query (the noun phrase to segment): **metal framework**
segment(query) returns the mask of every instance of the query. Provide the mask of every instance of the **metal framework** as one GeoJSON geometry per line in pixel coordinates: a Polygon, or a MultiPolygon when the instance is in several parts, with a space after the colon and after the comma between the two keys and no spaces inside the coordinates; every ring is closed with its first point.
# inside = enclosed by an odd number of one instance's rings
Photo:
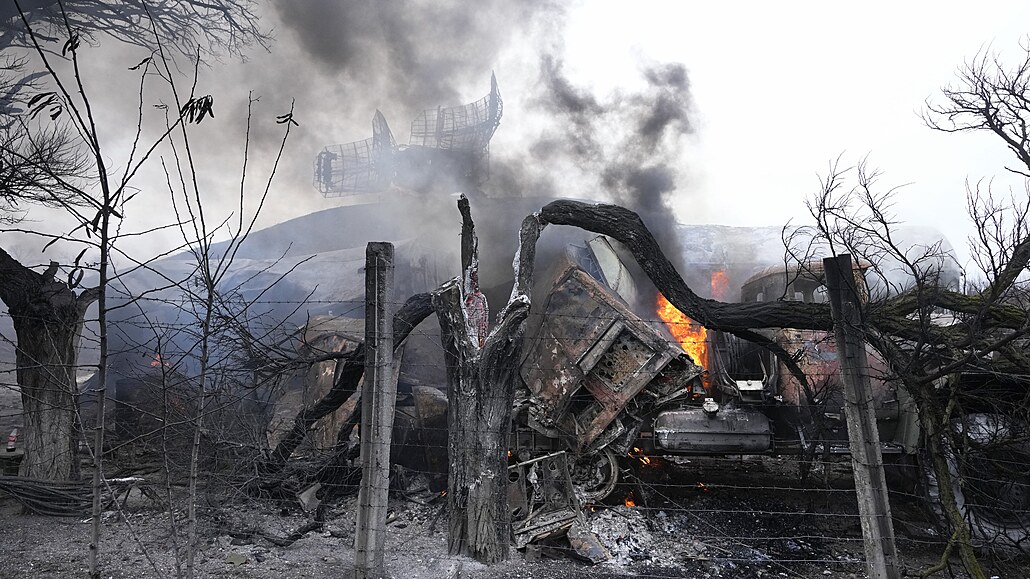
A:
{"type": "Polygon", "coordinates": [[[371,193],[382,190],[390,182],[390,159],[396,146],[392,133],[383,114],[377,110],[373,118],[373,137],[366,139],[344,144],[326,146],[317,156],[315,162],[314,186],[326,197],[337,197],[349,194],[371,193]]]}
{"type": "Polygon", "coordinates": [[[373,120],[373,137],[359,141],[328,146],[316,156],[314,167],[314,186],[327,198],[379,192],[394,184],[418,191],[448,189],[452,192],[479,186],[489,178],[489,142],[500,123],[503,107],[496,80],[492,74],[490,93],[477,101],[457,107],[428,109],[418,114],[412,123],[409,145],[397,145],[384,116],[377,110],[373,120]]]}
{"type": "Polygon", "coordinates": [[[499,125],[503,108],[495,77],[491,75],[491,92],[477,101],[458,107],[430,109],[424,110],[412,121],[409,145],[436,149],[474,153],[486,150],[493,135],[499,125]]]}

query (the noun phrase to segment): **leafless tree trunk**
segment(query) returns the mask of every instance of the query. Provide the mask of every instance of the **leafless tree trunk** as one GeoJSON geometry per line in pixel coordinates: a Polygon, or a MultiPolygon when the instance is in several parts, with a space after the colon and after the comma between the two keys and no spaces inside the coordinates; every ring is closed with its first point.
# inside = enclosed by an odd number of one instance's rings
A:
{"type": "Polygon", "coordinates": [[[468,200],[462,197],[458,205],[463,218],[462,237],[463,274],[461,279],[451,280],[433,295],[433,304],[440,321],[448,377],[449,477],[448,483],[449,549],[452,554],[465,554],[487,563],[505,560],[509,555],[510,519],[507,496],[507,453],[512,420],[512,408],[517,380],[517,361],[520,357],[528,310],[535,244],[542,226],[532,215],[522,225],[519,254],[516,259],[516,283],[510,300],[499,316],[498,323],[488,334],[480,333],[483,311],[478,309],[477,246],[468,200]]]}
{"type": "Polygon", "coordinates": [[[20,468],[20,476],[54,480],[67,480],[77,475],[78,443],[75,429],[77,385],[75,381],[79,340],[86,309],[98,297],[93,289],[76,294],[65,282],[57,281],[58,264],[54,263],[42,274],[24,266],[0,248],[0,299],[6,304],[13,319],[17,336],[17,380],[21,390],[24,418],[25,457],[20,468]]]}

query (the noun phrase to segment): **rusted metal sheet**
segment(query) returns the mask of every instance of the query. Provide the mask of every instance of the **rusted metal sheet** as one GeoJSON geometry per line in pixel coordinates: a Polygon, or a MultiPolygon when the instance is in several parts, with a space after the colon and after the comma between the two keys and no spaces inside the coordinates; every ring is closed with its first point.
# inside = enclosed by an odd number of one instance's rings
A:
{"type": "MultiPolygon", "coordinates": [[[[783,329],[775,332],[773,339],[787,351],[800,353],[798,363],[812,385],[816,403],[822,405],[825,411],[833,413],[843,411],[843,392],[840,381],[840,367],[836,343],[831,332],[812,330],[783,329]]],[[[899,396],[896,384],[881,378],[890,374],[887,365],[876,351],[866,346],[876,418],[887,423],[881,425],[881,430],[899,417],[900,409],[899,396]]],[[[809,402],[799,382],[789,371],[781,366],[780,375],[780,393],[784,401],[799,407],[807,406],[809,402]]],[[[892,440],[891,433],[882,432],[884,441],[892,440]]]]}

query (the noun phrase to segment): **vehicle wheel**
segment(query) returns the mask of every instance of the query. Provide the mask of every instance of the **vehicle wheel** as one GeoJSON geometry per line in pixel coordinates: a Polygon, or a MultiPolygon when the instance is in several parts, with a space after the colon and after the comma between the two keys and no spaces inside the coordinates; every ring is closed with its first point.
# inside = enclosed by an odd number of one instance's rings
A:
{"type": "Polygon", "coordinates": [[[611,450],[605,449],[600,452],[588,455],[581,455],[576,458],[571,470],[571,479],[578,495],[584,503],[593,503],[598,502],[609,496],[616,488],[619,478],[619,470],[617,457],[611,450]]]}
{"type": "MultiPolygon", "coordinates": [[[[947,449],[951,488],[955,495],[957,507],[963,515],[978,547],[989,549],[1000,555],[1030,554],[1030,443],[1026,442],[1027,429],[1007,418],[993,414],[971,414],[953,422],[952,427],[968,445],[964,461],[960,461],[953,451],[947,449]]],[[[936,518],[944,527],[949,526],[940,502],[940,486],[928,456],[924,455],[922,460],[926,491],[936,518]]]]}

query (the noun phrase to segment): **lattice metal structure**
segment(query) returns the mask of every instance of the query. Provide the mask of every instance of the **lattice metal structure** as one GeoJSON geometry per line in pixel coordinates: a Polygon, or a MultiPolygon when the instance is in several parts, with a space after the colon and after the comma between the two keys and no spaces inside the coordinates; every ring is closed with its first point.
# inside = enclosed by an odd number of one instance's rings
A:
{"type": "Polygon", "coordinates": [[[502,105],[495,77],[491,76],[491,90],[489,94],[475,102],[458,107],[430,109],[422,111],[411,124],[410,146],[417,146],[444,150],[477,153],[487,149],[490,141],[499,124],[502,113],[502,105]]]}
{"type": "Polygon", "coordinates": [[[489,142],[500,123],[503,107],[496,80],[492,74],[490,93],[477,101],[462,106],[424,110],[412,121],[409,145],[397,145],[384,116],[377,110],[374,118],[372,138],[345,144],[327,146],[316,158],[314,166],[314,186],[326,197],[337,197],[382,191],[393,184],[417,191],[445,190],[449,192],[462,191],[479,186],[489,178],[489,142]]]}
{"type": "Polygon", "coordinates": [[[326,197],[337,197],[350,194],[370,193],[382,190],[388,185],[392,177],[392,164],[390,160],[396,148],[396,144],[391,131],[383,114],[377,110],[373,118],[373,137],[345,144],[328,146],[316,156],[314,171],[314,186],[326,197]]]}

